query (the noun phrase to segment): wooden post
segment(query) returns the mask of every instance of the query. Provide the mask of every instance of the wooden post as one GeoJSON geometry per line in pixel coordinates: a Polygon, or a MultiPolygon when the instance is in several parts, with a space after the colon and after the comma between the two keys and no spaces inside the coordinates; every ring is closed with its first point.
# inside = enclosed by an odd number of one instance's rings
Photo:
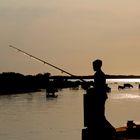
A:
{"type": "Polygon", "coordinates": [[[99,96],[97,96],[101,93],[96,94],[95,92],[94,94],[94,89],[89,89],[86,94],[83,95],[83,101],[84,123],[84,129],[82,129],[82,140],[101,140],[103,139],[112,140],[112,138],[115,133],[115,129],[106,119],[104,115],[104,104],[105,100],[104,100],[99,96]]]}

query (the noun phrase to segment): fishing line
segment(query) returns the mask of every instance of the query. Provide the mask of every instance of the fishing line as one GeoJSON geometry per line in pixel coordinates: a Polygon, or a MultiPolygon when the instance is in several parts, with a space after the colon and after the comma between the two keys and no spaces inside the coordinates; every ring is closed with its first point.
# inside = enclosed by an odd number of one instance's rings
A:
{"type": "MultiPolygon", "coordinates": [[[[77,76],[70,73],[52,64],[37,57],[22,50],[14,46],[10,45],[8,46],[18,51],[19,52],[20,52],[26,55],[39,61],[52,67],[62,72],[63,73],[67,74],[74,77],[78,77],[77,76]]],[[[83,82],[87,82],[81,78],[77,78],[79,79],[83,82]]]]}

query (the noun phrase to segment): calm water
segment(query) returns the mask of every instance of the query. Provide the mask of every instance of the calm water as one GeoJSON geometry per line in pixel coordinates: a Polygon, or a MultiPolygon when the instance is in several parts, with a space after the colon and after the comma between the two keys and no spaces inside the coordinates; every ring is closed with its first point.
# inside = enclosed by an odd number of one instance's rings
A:
{"type": "MultiPolygon", "coordinates": [[[[54,99],[45,99],[45,91],[33,93],[17,95],[5,96],[0,96],[0,139],[3,140],[57,140],[55,139],[62,140],[81,140],[81,131],[83,127],[83,94],[86,93],[82,90],[74,90],[66,89],[58,92],[58,98],[54,99]]],[[[129,89],[118,91],[117,87],[125,81],[118,81],[115,83],[113,83],[117,81],[109,81],[109,85],[112,89],[112,92],[108,94],[109,97],[106,104],[106,116],[109,121],[116,127],[120,126],[125,125],[127,120],[135,120],[136,122],[140,122],[140,92],[138,88],[138,81],[131,81],[133,85],[134,87],[133,89],[129,89]]]]}

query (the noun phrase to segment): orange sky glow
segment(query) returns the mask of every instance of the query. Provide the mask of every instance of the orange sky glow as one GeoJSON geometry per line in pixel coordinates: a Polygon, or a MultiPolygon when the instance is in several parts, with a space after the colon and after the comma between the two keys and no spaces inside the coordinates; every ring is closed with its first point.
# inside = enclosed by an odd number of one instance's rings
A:
{"type": "Polygon", "coordinates": [[[96,1],[88,0],[42,0],[38,1],[30,0],[5,0],[0,2],[0,20],[1,18],[0,29],[1,32],[0,37],[0,72],[16,72],[26,74],[33,74],[49,72],[53,75],[63,75],[61,72],[51,67],[38,62],[8,47],[10,45],[17,47],[67,71],[76,75],[88,75],[93,74],[92,66],[91,65],[92,61],[98,58],[103,60],[103,69],[106,74],[125,74],[140,75],[140,62],[139,64],[140,56],[140,5],[140,1],[136,0],[119,0],[115,1],[111,0],[94,0],[96,1]]]}

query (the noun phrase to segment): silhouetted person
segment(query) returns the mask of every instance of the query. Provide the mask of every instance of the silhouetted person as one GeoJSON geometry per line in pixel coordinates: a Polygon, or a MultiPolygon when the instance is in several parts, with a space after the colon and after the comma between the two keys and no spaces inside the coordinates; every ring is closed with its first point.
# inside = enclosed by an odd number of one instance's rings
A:
{"type": "Polygon", "coordinates": [[[101,71],[102,61],[98,59],[94,61],[93,62],[93,70],[95,71],[94,78],[94,93],[92,94],[96,94],[96,98],[97,97],[99,102],[98,104],[99,110],[97,111],[99,111],[101,116],[105,117],[105,102],[107,98],[107,93],[106,88],[107,90],[106,80],[106,76],[102,70],[101,71]]]}
{"type": "Polygon", "coordinates": [[[86,140],[101,140],[105,139],[110,140],[112,139],[113,135],[115,135],[115,128],[106,120],[105,113],[105,102],[107,98],[107,89],[106,80],[106,76],[102,70],[101,69],[102,65],[102,61],[98,59],[94,61],[93,62],[93,70],[95,71],[94,78],[94,83],[93,88],[88,89],[87,91],[87,95],[85,95],[85,108],[86,110],[84,111],[85,115],[85,126],[87,127],[88,131],[88,139],[86,140]]]}

